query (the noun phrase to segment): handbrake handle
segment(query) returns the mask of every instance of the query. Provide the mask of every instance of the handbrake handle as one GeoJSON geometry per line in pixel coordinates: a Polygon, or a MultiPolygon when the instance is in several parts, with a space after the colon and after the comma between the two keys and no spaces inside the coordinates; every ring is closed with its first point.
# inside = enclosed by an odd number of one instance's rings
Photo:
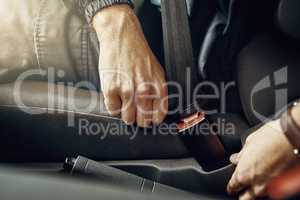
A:
{"type": "Polygon", "coordinates": [[[70,173],[75,176],[80,176],[92,178],[95,180],[98,180],[105,183],[113,185],[138,191],[142,193],[154,193],[163,195],[170,194],[174,194],[183,197],[195,196],[193,194],[165,185],[152,181],[130,173],[124,171],[104,164],[100,162],[97,162],[82,156],[78,156],[77,158],[67,158],[64,164],[64,169],[70,173]]]}

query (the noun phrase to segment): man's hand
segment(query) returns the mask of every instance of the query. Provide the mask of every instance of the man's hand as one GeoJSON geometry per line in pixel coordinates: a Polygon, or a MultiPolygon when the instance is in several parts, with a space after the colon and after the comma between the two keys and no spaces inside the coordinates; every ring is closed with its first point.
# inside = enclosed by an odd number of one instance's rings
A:
{"type": "Polygon", "coordinates": [[[114,116],[121,114],[124,122],[128,124],[136,123],[142,127],[148,127],[151,123],[156,124],[162,123],[168,111],[167,89],[164,71],[162,67],[152,52],[145,38],[139,22],[132,9],[126,5],[117,5],[102,10],[93,18],[93,24],[98,36],[100,44],[100,51],[99,68],[102,90],[105,100],[105,104],[109,112],[114,116]]]}
{"type": "Polygon", "coordinates": [[[279,174],[284,170],[294,164],[298,158],[293,153],[293,148],[285,136],[280,126],[280,121],[278,120],[269,123],[265,125],[257,131],[248,137],[245,145],[240,153],[231,156],[231,162],[237,166],[235,171],[228,185],[227,191],[231,194],[236,194],[240,193],[240,200],[253,200],[265,195],[267,185],[271,178],[279,174]]]}

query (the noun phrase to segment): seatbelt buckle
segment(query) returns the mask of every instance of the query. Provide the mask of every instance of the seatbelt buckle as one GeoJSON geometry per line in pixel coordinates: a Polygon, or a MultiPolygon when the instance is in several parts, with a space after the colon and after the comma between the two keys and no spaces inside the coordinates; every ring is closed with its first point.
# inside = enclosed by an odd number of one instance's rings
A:
{"type": "Polygon", "coordinates": [[[181,133],[193,127],[202,122],[206,119],[205,116],[205,112],[196,112],[184,118],[183,118],[178,122],[177,127],[178,133],[181,133]]]}

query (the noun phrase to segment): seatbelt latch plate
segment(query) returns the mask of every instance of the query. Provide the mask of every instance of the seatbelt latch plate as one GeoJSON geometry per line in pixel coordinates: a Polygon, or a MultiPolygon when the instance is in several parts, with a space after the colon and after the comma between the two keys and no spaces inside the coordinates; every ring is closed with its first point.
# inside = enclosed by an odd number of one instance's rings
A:
{"type": "Polygon", "coordinates": [[[181,133],[204,121],[205,119],[205,113],[203,112],[197,112],[183,119],[181,119],[177,125],[178,132],[181,133]]]}

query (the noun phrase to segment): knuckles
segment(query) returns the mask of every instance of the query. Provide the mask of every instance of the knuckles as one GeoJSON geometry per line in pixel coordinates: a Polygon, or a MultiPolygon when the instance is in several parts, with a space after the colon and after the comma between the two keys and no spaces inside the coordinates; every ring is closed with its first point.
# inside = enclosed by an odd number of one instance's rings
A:
{"type": "Polygon", "coordinates": [[[104,96],[109,97],[113,97],[119,94],[119,87],[115,86],[112,86],[108,88],[103,90],[103,92],[104,96]]]}
{"type": "Polygon", "coordinates": [[[150,85],[140,84],[142,85],[138,85],[136,92],[136,93],[139,97],[141,96],[148,95],[152,94],[152,87],[150,85]]]}
{"type": "Polygon", "coordinates": [[[122,99],[127,100],[132,99],[132,98],[134,95],[134,90],[135,89],[131,88],[127,87],[129,88],[123,88],[121,91],[121,93],[122,99]]]}

